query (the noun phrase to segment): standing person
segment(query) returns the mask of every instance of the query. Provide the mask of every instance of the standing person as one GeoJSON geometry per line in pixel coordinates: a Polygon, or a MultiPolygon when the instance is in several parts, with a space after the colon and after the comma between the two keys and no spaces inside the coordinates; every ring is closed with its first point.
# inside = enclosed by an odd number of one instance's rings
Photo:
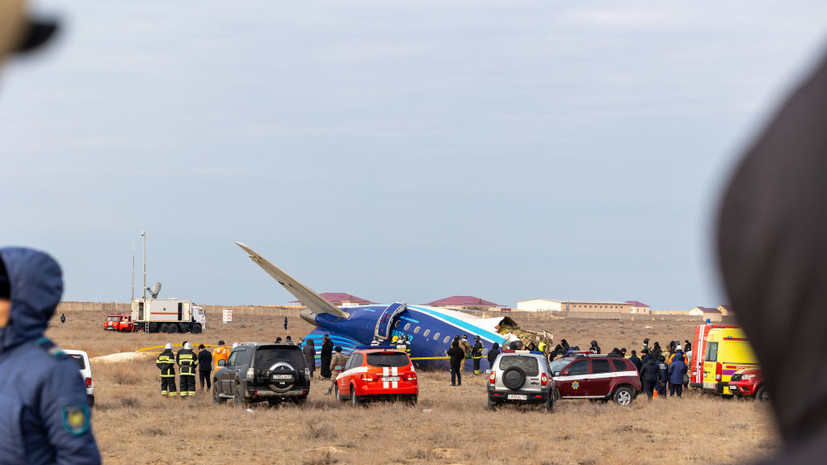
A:
{"type": "Polygon", "coordinates": [[[658,382],[657,387],[658,397],[662,398],[666,398],[666,387],[668,380],[668,366],[665,361],[665,357],[662,355],[660,355],[657,362],[658,374],[657,378],[658,382]]]}
{"type": "Polygon", "coordinates": [[[562,339],[560,343],[561,347],[561,352],[560,352],[562,356],[566,356],[568,353],[570,349],[570,347],[566,340],[567,339],[562,339]]]}
{"type": "Polygon", "coordinates": [[[600,354],[601,352],[600,346],[598,344],[596,340],[592,340],[590,344],[590,351],[596,354],[600,354]]]}
{"type": "Polygon", "coordinates": [[[660,359],[659,358],[662,354],[662,349],[659,344],[660,343],[656,341],[651,351],[651,354],[656,361],[660,359]]]}
{"type": "Polygon", "coordinates": [[[330,365],[328,367],[332,374],[331,377],[331,384],[326,394],[327,395],[331,394],[333,389],[336,384],[336,379],[339,374],[343,371],[345,366],[347,362],[347,357],[342,354],[342,349],[340,346],[336,346],[334,350],[334,354],[331,359],[330,365]]]}
{"type": "Polygon", "coordinates": [[[230,354],[230,350],[226,346],[224,340],[219,340],[217,348],[213,350],[212,354],[212,358],[215,365],[215,369],[218,369],[219,365],[219,361],[224,360],[225,364],[228,359],[230,354]]]}
{"type": "Polygon", "coordinates": [[[180,397],[194,396],[196,392],[195,373],[195,369],[198,363],[198,360],[192,349],[191,343],[185,341],[183,349],[179,350],[176,356],[176,361],[179,367],[180,393],[180,397]]]}
{"type": "Polygon", "coordinates": [[[156,366],[160,369],[161,385],[161,392],[162,396],[167,395],[171,397],[177,395],[175,379],[175,355],[172,350],[173,346],[171,343],[167,343],[163,351],[158,356],[156,359],[156,366]]]}
{"type": "Polygon", "coordinates": [[[462,370],[461,367],[465,357],[465,353],[460,344],[460,339],[455,338],[452,343],[451,348],[445,353],[450,357],[451,377],[451,386],[461,386],[461,374],[462,370]]]}
{"type": "Polygon", "coordinates": [[[641,380],[644,392],[645,392],[649,400],[652,400],[655,388],[658,381],[658,367],[654,360],[651,356],[644,357],[644,358],[640,373],[641,380]]]}
{"type": "Polygon", "coordinates": [[[64,313],[61,313],[60,319],[60,323],[63,324],[66,322],[66,318],[64,313]]]}
{"type": "MultiPolygon", "coordinates": [[[[44,335],[50,319],[54,314],[63,290],[62,272],[57,262],[45,253],[25,248],[0,248],[0,373],[0,407],[3,413],[0,417],[0,430],[3,434],[3,441],[0,447],[0,463],[27,464],[82,463],[99,464],[101,459],[90,425],[90,416],[85,384],[74,361],[44,335]]],[[[0,19],[9,19],[1,15],[11,14],[3,9],[6,5],[0,2],[0,19]]],[[[0,30],[0,37],[6,31],[0,30]]]]}
{"type": "Polygon", "coordinates": [[[287,331],[288,327],[288,318],[286,315],[284,318],[284,330],[287,331]]]}
{"type": "Polygon", "coordinates": [[[290,335],[287,335],[285,341],[286,343],[290,344],[294,344],[290,335]]]}
{"type": "Polygon", "coordinates": [[[684,377],[687,371],[687,366],[683,358],[681,350],[677,350],[674,355],[676,355],[673,361],[669,366],[668,370],[669,386],[669,396],[671,397],[676,394],[680,398],[682,393],[684,377]]]}
{"type": "Polygon", "coordinates": [[[475,338],[475,343],[471,350],[471,354],[473,362],[474,375],[480,375],[480,362],[482,358],[483,354],[483,347],[480,336],[478,334],[475,338]]]}
{"type": "Polygon", "coordinates": [[[303,349],[303,353],[305,360],[307,366],[310,372],[310,378],[312,379],[315,369],[316,362],[315,361],[316,353],[313,339],[306,339],[303,349]]]}
{"type": "Polygon", "coordinates": [[[641,353],[647,352],[650,351],[649,344],[649,338],[644,338],[642,347],[641,348],[641,353]]]}
{"type": "Polygon", "coordinates": [[[499,348],[499,344],[495,342],[492,346],[492,349],[488,352],[489,370],[494,368],[493,367],[494,361],[495,361],[500,352],[499,348]]]}
{"type": "Polygon", "coordinates": [[[467,335],[463,334],[462,338],[459,343],[461,347],[465,354],[465,358],[470,358],[471,349],[472,349],[471,345],[467,339],[467,335]]]}
{"type": "Polygon", "coordinates": [[[333,345],[328,333],[324,333],[323,341],[320,353],[321,366],[320,367],[320,374],[321,378],[325,379],[329,379],[331,377],[330,364],[332,359],[333,345]]]}
{"type": "Polygon", "coordinates": [[[642,366],[642,362],[640,358],[638,358],[635,350],[632,350],[629,359],[637,369],[637,370],[640,374],[640,372],[642,366]]]}
{"type": "Polygon", "coordinates": [[[211,381],[212,359],[211,353],[207,350],[203,344],[200,344],[197,360],[199,376],[200,387],[203,391],[205,384],[208,391],[211,389],[211,381]]]}

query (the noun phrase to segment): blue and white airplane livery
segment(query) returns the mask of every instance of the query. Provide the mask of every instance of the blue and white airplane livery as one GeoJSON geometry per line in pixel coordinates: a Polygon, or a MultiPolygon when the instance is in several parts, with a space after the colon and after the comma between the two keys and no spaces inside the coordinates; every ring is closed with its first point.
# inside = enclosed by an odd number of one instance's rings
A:
{"type": "Polygon", "coordinates": [[[369,346],[376,341],[390,343],[391,337],[405,335],[411,343],[411,357],[418,368],[447,369],[449,365],[445,352],[456,335],[468,335],[470,343],[478,335],[486,349],[490,349],[493,343],[501,345],[519,339],[511,333],[500,334],[497,329],[503,324],[516,327],[514,321],[507,317],[481,318],[461,312],[446,309],[395,302],[389,305],[379,304],[348,307],[337,307],[268,261],[243,243],[235,243],[248,253],[250,258],[307,307],[300,312],[300,318],[317,327],[304,338],[312,338],[318,354],[323,337],[326,332],[336,346],[341,346],[345,355],[351,354],[355,347],[369,346]]]}

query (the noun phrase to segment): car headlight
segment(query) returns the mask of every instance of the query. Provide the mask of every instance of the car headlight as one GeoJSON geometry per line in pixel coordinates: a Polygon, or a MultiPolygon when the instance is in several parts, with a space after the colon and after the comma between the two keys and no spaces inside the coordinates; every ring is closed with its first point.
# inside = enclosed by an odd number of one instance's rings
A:
{"type": "Polygon", "coordinates": [[[742,380],[748,380],[752,379],[754,375],[750,374],[742,374],[741,377],[742,380]]]}

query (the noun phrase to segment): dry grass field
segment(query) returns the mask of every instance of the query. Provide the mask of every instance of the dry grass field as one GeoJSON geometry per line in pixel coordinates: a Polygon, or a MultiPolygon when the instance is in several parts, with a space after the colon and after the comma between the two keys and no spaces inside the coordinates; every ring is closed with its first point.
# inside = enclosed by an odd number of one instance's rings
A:
{"type": "MultiPolygon", "coordinates": [[[[463,387],[450,387],[448,373],[420,373],[420,402],[416,407],[382,403],[355,409],[323,394],[330,383],[315,379],[307,405],[301,408],[254,405],[251,411],[227,405],[215,406],[207,393],[188,399],[162,399],[153,354],[131,362],[92,361],[97,401],[93,413],[93,428],[106,464],[234,463],[261,464],[506,464],[677,464],[746,463],[777,452],[778,438],[768,407],[757,403],[690,394],[681,399],[647,401],[640,397],[629,407],[583,401],[560,401],[552,414],[529,408],[502,408],[494,412],[486,410],[485,377],[465,373],[463,387]]],[[[67,324],[51,326],[47,334],[63,347],[87,350],[92,358],[171,342],[216,343],[219,338],[228,341],[270,341],[285,334],[280,317],[238,316],[232,324],[209,329],[200,335],[115,334],[101,330],[104,314],[84,312],[67,314],[67,324]]],[[[547,329],[581,347],[596,338],[606,352],[614,347],[638,348],[644,335],[666,344],[670,339],[690,339],[695,323],[667,321],[595,321],[591,320],[516,318],[527,327],[547,329]]],[[[296,340],[312,328],[297,318],[290,318],[290,333],[296,340]]]]}

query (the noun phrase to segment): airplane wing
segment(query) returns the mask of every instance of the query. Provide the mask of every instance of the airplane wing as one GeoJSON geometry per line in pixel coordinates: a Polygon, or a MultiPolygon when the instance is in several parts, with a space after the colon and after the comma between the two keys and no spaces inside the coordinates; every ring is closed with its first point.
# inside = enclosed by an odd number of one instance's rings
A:
{"type": "Polygon", "coordinates": [[[342,318],[348,318],[349,314],[343,311],[280,269],[251,249],[245,245],[239,242],[234,242],[249,254],[251,260],[257,264],[314,313],[325,313],[342,318]]]}

